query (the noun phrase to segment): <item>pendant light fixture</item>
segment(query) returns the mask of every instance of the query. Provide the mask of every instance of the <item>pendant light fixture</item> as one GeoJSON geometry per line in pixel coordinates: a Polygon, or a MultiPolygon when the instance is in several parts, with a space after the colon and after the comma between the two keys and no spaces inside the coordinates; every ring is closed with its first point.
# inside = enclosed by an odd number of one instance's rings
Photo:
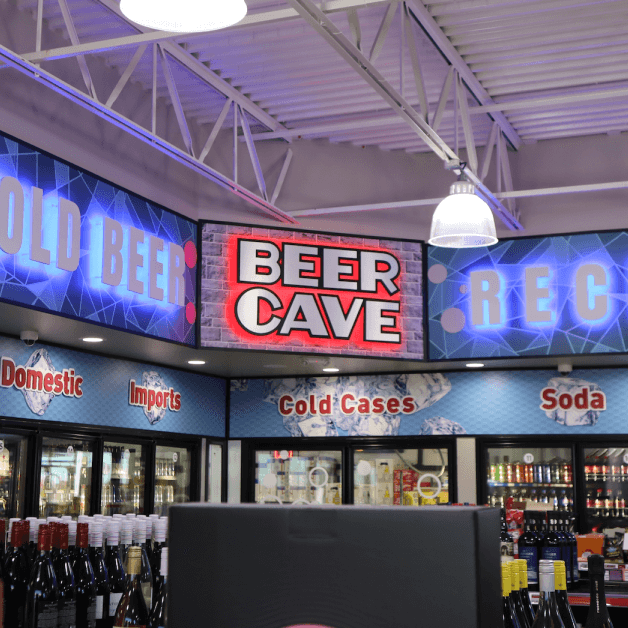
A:
{"type": "Polygon", "coordinates": [[[450,194],[438,204],[432,218],[429,245],[450,248],[469,248],[494,245],[498,241],[493,214],[486,202],[476,195],[474,185],[466,179],[464,173],[465,163],[461,163],[459,179],[450,187],[450,194]]]}
{"type": "Polygon", "coordinates": [[[121,0],[120,7],[121,12],[132,21],[140,25],[157,30],[177,32],[201,32],[217,30],[231,26],[241,21],[247,15],[247,7],[244,0],[121,0]]]}

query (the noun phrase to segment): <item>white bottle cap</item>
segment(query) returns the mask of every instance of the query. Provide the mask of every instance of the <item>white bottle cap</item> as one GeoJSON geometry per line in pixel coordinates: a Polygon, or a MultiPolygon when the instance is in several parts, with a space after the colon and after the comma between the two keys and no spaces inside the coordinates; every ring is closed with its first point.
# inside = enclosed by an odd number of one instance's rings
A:
{"type": "Polygon", "coordinates": [[[166,543],[166,522],[163,520],[159,520],[155,526],[155,542],[160,543],[166,543]]]}
{"type": "Polygon", "coordinates": [[[141,544],[145,543],[146,535],[146,526],[144,520],[136,519],[134,523],[133,536],[133,542],[136,544],[141,544]]]}
{"type": "Polygon", "coordinates": [[[161,576],[168,576],[168,547],[164,547],[161,551],[161,561],[160,570],[161,576]]]}
{"type": "Polygon", "coordinates": [[[93,523],[89,531],[89,545],[92,547],[102,547],[103,543],[103,538],[102,525],[97,523],[93,523]]]}
{"type": "Polygon", "coordinates": [[[61,517],[61,520],[64,522],[71,521],[73,520],[72,516],[68,515],[65,515],[61,517]]]}
{"type": "Polygon", "coordinates": [[[146,540],[152,540],[153,532],[153,520],[149,519],[145,519],[146,529],[145,536],[146,540]]]}
{"type": "Polygon", "coordinates": [[[76,546],[77,528],[77,521],[68,521],[68,542],[69,546],[76,546]]]}

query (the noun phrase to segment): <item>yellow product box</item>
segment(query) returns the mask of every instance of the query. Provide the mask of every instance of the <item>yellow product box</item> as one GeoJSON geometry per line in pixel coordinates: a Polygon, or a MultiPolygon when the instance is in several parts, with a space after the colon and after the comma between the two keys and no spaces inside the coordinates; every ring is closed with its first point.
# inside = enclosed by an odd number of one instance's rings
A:
{"type": "Polygon", "coordinates": [[[403,493],[403,506],[419,506],[420,504],[418,491],[407,491],[403,493]]]}

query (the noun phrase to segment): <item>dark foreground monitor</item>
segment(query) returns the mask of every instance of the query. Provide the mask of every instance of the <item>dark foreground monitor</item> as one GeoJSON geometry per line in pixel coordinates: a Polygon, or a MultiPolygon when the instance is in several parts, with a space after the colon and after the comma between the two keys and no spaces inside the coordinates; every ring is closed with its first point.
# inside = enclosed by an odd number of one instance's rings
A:
{"type": "Polygon", "coordinates": [[[338,628],[492,628],[501,625],[499,530],[499,510],[487,508],[451,507],[271,506],[267,505],[189,504],[170,508],[169,628],[284,628],[307,624],[338,628]]]}

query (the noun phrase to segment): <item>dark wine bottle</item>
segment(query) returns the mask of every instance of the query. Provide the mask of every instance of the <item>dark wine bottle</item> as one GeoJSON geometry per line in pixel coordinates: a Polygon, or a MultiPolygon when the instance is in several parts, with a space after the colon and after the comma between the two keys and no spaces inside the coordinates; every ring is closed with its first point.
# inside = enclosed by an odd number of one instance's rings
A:
{"type": "Polygon", "coordinates": [[[148,624],[148,613],[144,598],[140,579],[142,556],[141,548],[138,546],[132,546],[128,549],[127,564],[127,572],[125,586],[125,590],[117,608],[114,623],[114,628],[147,628],[148,624]]]}
{"type": "Polygon", "coordinates": [[[36,557],[29,554],[29,545],[30,525],[30,521],[21,521],[20,524],[21,535],[20,542],[20,548],[22,552],[26,558],[30,577],[30,573],[36,557]]]}
{"type": "Polygon", "coordinates": [[[565,628],[576,628],[576,623],[569,602],[567,592],[566,567],[564,561],[554,561],[555,583],[555,588],[557,604],[559,612],[564,624],[565,628]]]}
{"type": "Polygon", "coordinates": [[[539,561],[539,606],[532,628],[565,628],[558,610],[555,591],[554,572],[554,564],[552,560],[542,560],[539,561]]]}
{"type": "Polygon", "coordinates": [[[572,555],[572,582],[575,586],[579,581],[578,557],[577,540],[573,526],[574,524],[573,513],[568,513],[566,517],[567,533],[570,540],[572,555]]]}
{"type": "Polygon", "coordinates": [[[88,523],[79,523],[77,527],[77,554],[76,561],[73,567],[75,579],[76,593],[77,628],[95,628],[96,596],[96,587],[93,568],[88,553],[88,523]]]}
{"type": "Polygon", "coordinates": [[[530,589],[538,589],[538,563],[540,558],[539,551],[539,538],[535,531],[535,521],[532,513],[524,513],[525,530],[518,540],[519,555],[521,559],[525,559],[527,564],[527,578],[530,589]]]}
{"type": "Polygon", "coordinates": [[[153,521],[154,538],[153,549],[153,558],[151,564],[151,568],[153,575],[154,586],[157,586],[157,581],[160,575],[161,561],[161,555],[162,551],[166,546],[166,528],[167,520],[163,519],[158,519],[153,521]]]}
{"type": "Polygon", "coordinates": [[[120,553],[119,544],[119,526],[114,526],[108,535],[108,540],[106,558],[106,565],[108,573],[110,592],[108,620],[107,627],[112,628],[117,608],[125,588],[125,573],[120,553]]]}
{"type": "Polygon", "coordinates": [[[10,548],[7,554],[4,567],[5,583],[5,624],[10,627],[23,628],[27,588],[30,576],[27,558],[21,550],[21,522],[15,520],[11,526],[11,533],[10,548]]]}
{"type": "Polygon", "coordinates": [[[94,573],[96,588],[96,608],[95,612],[96,628],[107,628],[109,609],[109,602],[110,590],[108,578],[108,574],[103,553],[102,525],[94,522],[90,530],[90,557],[94,573]]]}
{"type": "Polygon", "coordinates": [[[4,573],[3,560],[0,560],[0,628],[5,628],[5,623],[4,621],[5,617],[5,611],[4,588],[4,573]]]}
{"type": "Polygon", "coordinates": [[[145,546],[146,535],[145,530],[145,520],[140,519],[136,519],[134,523],[133,546],[139,547],[141,551],[141,566],[140,579],[147,609],[152,607],[153,580],[151,568],[145,546]]]}
{"type": "Polygon", "coordinates": [[[511,580],[510,563],[506,562],[501,562],[502,588],[502,599],[503,621],[503,628],[521,628],[515,609],[513,602],[510,596],[511,590],[511,580]]]}
{"type": "Polygon", "coordinates": [[[6,553],[6,519],[0,519],[0,563],[4,564],[5,557],[6,553]]]}
{"type": "Polygon", "coordinates": [[[556,521],[554,518],[553,514],[550,514],[548,532],[545,536],[542,552],[542,559],[553,561],[563,559],[563,551],[564,543],[562,538],[556,530],[556,521]]]}
{"type": "Polygon", "coordinates": [[[528,586],[528,579],[527,562],[523,559],[518,559],[517,561],[520,567],[519,571],[520,581],[520,594],[524,610],[530,626],[532,625],[535,615],[535,611],[533,610],[530,598],[528,586]]]}
{"type": "Polygon", "coordinates": [[[27,628],[53,628],[58,625],[58,591],[56,578],[53,566],[50,559],[51,539],[49,526],[40,524],[38,534],[38,554],[33,565],[27,589],[26,611],[25,615],[26,619],[25,624],[27,628]]]}
{"type": "Polygon", "coordinates": [[[57,544],[57,551],[53,553],[52,560],[56,575],[59,593],[59,628],[76,628],[76,594],[74,576],[68,552],[68,528],[67,524],[56,524],[56,528],[53,538],[53,548],[57,544]]]}
{"type": "Polygon", "coordinates": [[[513,538],[508,531],[505,515],[505,510],[501,508],[501,523],[500,546],[500,550],[502,562],[511,560],[514,556],[514,542],[513,538]]]}
{"type": "Polygon", "coordinates": [[[165,628],[167,623],[168,593],[167,585],[168,577],[168,548],[164,547],[161,551],[161,558],[160,573],[154,598],[155,600],[149,618],[149,628],[165,628]]]}
{"type": "Polygon", "coordinates": [[[557,532],[561,538],[562,548],[562,556],[561,560],[565,563],[567,587],[571,589],[572,583],[572,549],[570,539],[566,531],[564,517],[560,514],[554,514],[557,525],[557,532]]]}
{"type": "Polygon", "coordinates": [[[513,560],[508,563],[511,574],[511,591],[510,596],[521,628],[530,628],[530,624],[524,608],[520,590],[520,577],[519,572],[520,566],[518,560],[513,560]]]}
{"type": "Polygon", "coordinates": [[[590,602],[589,611],[584,628],[613,628],[605,601],[604,580],[604,558],[600,555],[592,555],[588,557],[588,570],[590,582],[590,602]]]}

